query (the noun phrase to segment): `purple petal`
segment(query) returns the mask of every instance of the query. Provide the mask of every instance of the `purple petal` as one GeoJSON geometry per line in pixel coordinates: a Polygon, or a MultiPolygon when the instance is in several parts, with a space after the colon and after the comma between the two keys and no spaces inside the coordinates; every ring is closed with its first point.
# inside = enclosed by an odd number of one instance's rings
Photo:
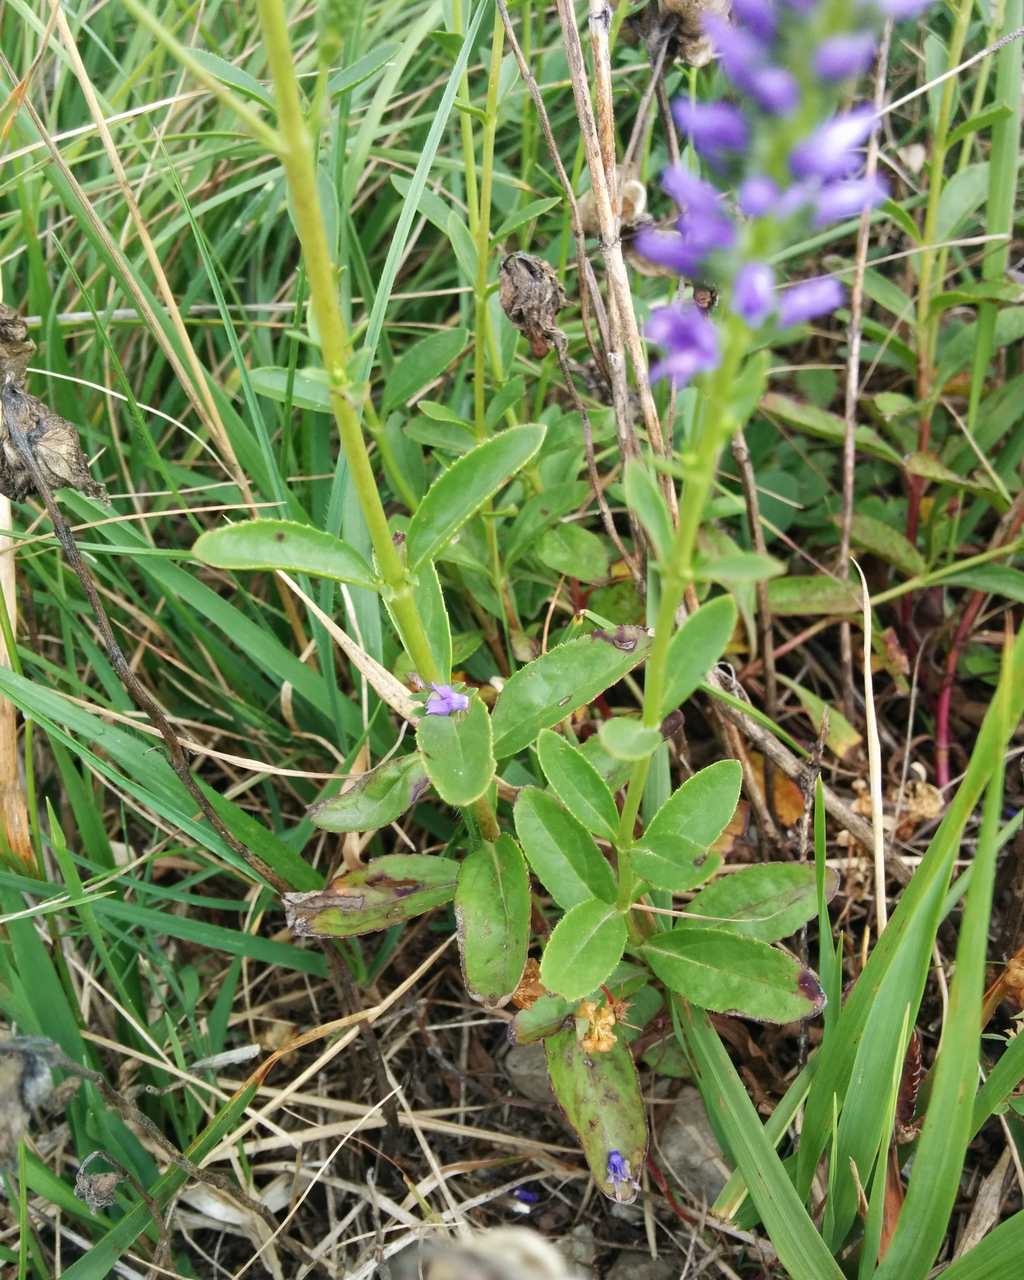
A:
{"type": "Polygon", "coordinates": [[[688,136],[697,152],[713,160],[721,160],[723,152],[744,150],[749,141],[749,129],[745,119],[737,107],[722,102],[698,103],[685,99],[677,99],[672,106],[673,115],[680,130],[688,136]]]}
{"type": "Polygon", "coordinates": [[[614,1183],[627,1182],[631,1180],[629,1164],[618,1150],[611,1150],[607,1158],[607,1172],[609,1180],[614,1183]]]}
{"type": "Polygon", "coordinates": [[[719,193],[714,187],[680,165],[669,166],[663,173],[661,179],[662,187],[680,208],[697,213],[715,213],[719,210],[721,202],[719,193]]]}
{"type": "Polygon", "coordinates": [[[876,5],[883,15],[897,22],[917,16],[930,7],[931,0],[875,0],[876,5]]]}
{"type": "Polygon", "coordinates": [[[763,323],[773,308],[775,301],[774,293],[775,275],[771,267],[764,263],[751,262],[744,265],[737,274],[733,287],[732,304],[735,311],[751,326],[756,327],[763,323]]]}
{"type": "Polygon", "coordinates": [[[429,696],[426,705],[426,714],[433,715],[449,715],[453,713],[467,710],[469,705],[469,699],[467,695],[457,692],[449,685],[431,682],[431,687],[433,691],[429,696]]]}
{"type": "Polygon", "coordinates": [[[842,304],[845,295],[841,285],[833,276],[822,276],[805,281],[791,287],[782,293],[779,302],[779,321],[782,327],[790,327],[830,313],[842,304]]]}
{"type": "Polygon", "coordinates": [[[838,82],[863,73],[872,64],[876,46],[875,36],[872,32],[864,31],[830,37],[822,42],[815,53],[814,70],[821,79],[828,82],[838,82]]]}
{"type": "Polygon", "coordinates": [[[767,51],[764,45],[750,33],[737,27],[715,14],[705,13],[703,20],[704,31],[711,39],[718,54],[724,72],[736,87],[744,91],[748,90],[751,74],[767,61],[767,51]]]}
{"type": "Polygon", "coordinates": [[[686,242],[678,232],[659,231],[651,229],[641,229],[634,238],[633,244],[637,252],[643,257],[657,264],[668,268],[685,276],[690,276],[698,270],[702,260],[702,254],[686,242]]]}
{"type": "Polygon", "coordinates": [[[798,104],[800,95],[798,82],[790,72],[780,67],[766,66],[751,73],[747,90],[750,97],[765,111],[774,115],[786,115],[793,111],[798,104]]]}
{"type": "Polygon", "coordinates": [[[829,183],[823,187],[814,202],[815,210],[813,222],[816,227],[821,227],[840,220],[858,215],[866,209],[874,208],[888,198],[889,192],[888,185],[879,177],[864,178],[829,183]]]}
{"type": "Polygon", "coordinates": [[[821,177],[827,179],[847,176],[860,166],[860,158],[856,151],[869,137],[878,122],[875,112],[869,105],[834,117],[822,125],[795,147],[790,154],[790,168],[797,178],[821,177]]]}
{"type": "Polygon", "coordinates": [[[678,385],[684,385],[696,374],[715,368],[720,359],[717,329],[711,320],[695,305],[661,307],[652,313],[646,329],[646,335],[650,341],[667,348],[668,354],[651,370],[653,378],[669,377],[678,385]]]}
{"type": "Polygon", "coordinates": [[[737,202],[742,213],[749,217],[759,217],[775,212],[780,196],[780,190],[773,180],[764,176],[753,176],[746,179],[740,186],[737,193],[737,202]]]}
{"type": "Polygon", "coordinates": [[[777,19],[774,5],[771,0],[732,0],[732,12],[735,19],[761,41],[769,44],[776,38],[777,19]]]}

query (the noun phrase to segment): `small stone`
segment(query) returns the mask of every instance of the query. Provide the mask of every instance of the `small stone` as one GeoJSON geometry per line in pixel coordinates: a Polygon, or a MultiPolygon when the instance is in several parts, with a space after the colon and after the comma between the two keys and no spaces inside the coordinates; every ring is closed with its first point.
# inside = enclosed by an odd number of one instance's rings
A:
{"type": "Polygon", "coordinates": [[[655,1259],[629,1251],[622,1251],[605,1274],[605,1280],[679,1280],[681,1273],[680,1259],[661,1256],[655,1259]]]}
{"type": "Polygon", "coordinates": [[[674,1174],[695,1199],[710,1203],[716,1199],[730,1175],[730,1170],[707,1118],[700,1092],[694,1087],[686,1087],[680,1092],[669,1118],[658,1134],[655,1143],[655,1157],[669,1173],[674,1174]]]}
{"type": "Polygon", "coordinates": [[[542,1043],[537,1042],[512,1046],[504,1058],[504,1068],[514,1089],[524,1097],[534,1102],[547,1103],[553,1101],[545,1051],[542,1043]]]}

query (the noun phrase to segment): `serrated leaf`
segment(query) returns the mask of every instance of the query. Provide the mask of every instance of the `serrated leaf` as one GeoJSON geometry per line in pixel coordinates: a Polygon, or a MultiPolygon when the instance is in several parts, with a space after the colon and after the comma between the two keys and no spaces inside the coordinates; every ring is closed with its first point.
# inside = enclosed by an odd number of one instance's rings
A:
{"type": "Polygon", "coordinates": [[[581,706],[591,702],[646,657],[652,641],[644,628],[622,626],[611,632],[600,631],[563,643],[520,669],[507,681],[495,707],[493,721],[496,756],[501,759],[531,744],[542,730],[568,717],[581,706]]]}
{"type": "Polygon", "coordinates": [[[556,926],[547,943],[541,963],[540,980],[549,991],[569,999],[580,999],[594,992],[611,973],[621,958],[625,947],[627,932],[624,918],[615,906],[602,900],[592,898],[571,908],[556,926]]]}
{"type": "Polygon", "coordinates": [[[297,522],[282,520],[251,520],[204,532],[193,545],[192,554],[203,563],[219,568],[237,570],[283,570],[323,577],[372,589],[377,586],[372,570],[360,554],[334,535],[297,522]]]}
{"type": "Polygon", "coordinates": [[[823,575],[794,575],[772,580],[767,585],[768,604],[773,614],[779,616],[793,616],[823,614],[844,614],[859,613],[861,609],[860,588],[854,582],[841,580],[823,575]]]}
{"type": "Polygon", "coordinates": [[[514,820],[518,836],[533,871],[558,905],[567,910],[579,903],[598,897],[610,903],[616,899],[616,884],[612,869],[585,828],[550,795],[536,788],[526,787],[519,793],[514,809],[514,820]]]}
{"type": "Polygon", "coordinates": [[[537,423],[509,428],[460,457],[434,481],[409,522],[406,538],[406,548],[410,566],[415,570],[422,563],[435,557],[464,523],[536,453],[544,439],[545,427],[537,423]]]}
{"type": "Polygon", "coordinates": [[[615,839],[618,822],[618,813],[611,793],[596,769],[582,753],[558,734],[550,730],[543,730],[537,741],[538,758],[547,780],[568,811],[590,831],[610,841],[615,839]]]}
{"type": "Polygon", "coordinates": [[[597,582],[607,578],[610,558],[607,546],[598,535],[574,523],[562,523],[544,532],[536,546],[536,557],[547,567],[558,573],[583,582],[597,582]]]}
{"type": "Polygon", "coordinates": [[[662,705],[662,717],[666,716],[689,698],[723,654],[735,628],[737,614],[735,602],[726,594],[703,605],[687,618],[670,642],[667,663],[666,689],[662,705]]]}
{"type": "Polygon", "coordinates": [[[451,859],[422,855],[387,855],[339,876],[324,890],[283,895],[287,924],[296,936],[345,937],[383,930],[450,901],[455,893],[459,864],[451,859]]]}
{"type": "Polygon", "coordinates": [[[638,719],[622,716],[617,716],[602,723],[599,730],[599,737],[601,744],[610,756],[618,760],[631,762],[644,759],[652,753],[663,740],[661,732],[657,729],[644,726],[638,719]]]}
{"type": "Polygon", "coordinates": [[[825,996],[815,975],[792,957],[763,942],[723,930],[695,926],[656,935],[641,948],[652,969],[665,985],[700,1007],[722,1013],[732,1013],[765,1022],[784,1023],[814,1016],[824,1008],[825,996]]]}
{"type": "Polygon", "coordinates": [[[419,798],[429,785],[425,768],[417,751],[403,756],[394,757],[359,777],[353,786],[340,794],[318,802],[309,809],[308,816],[313,825],[324,830],[339,832],[367,832],[376,830],[396,820],[419,798]]]}
{"type": "Polygon", "coordinates": [[[702,882],[720,864],[720,857],[708,852],[735,813],[743,774],[736,760],[723,760],[706,767],[684,782],[661,807],[647,826],[638,847],[633,850],[633,865],[638,875],[657,887],[680,893],[702,882]]]}
{"type": "MultiPolygon", "coordinates": [[[[680,921],[676,927],[681,931],[691,927],[707,927],[754,938],[767,943],[789,937],[806,922],[814,917],[818,910],[815,866],[795,863],[768,863],[747,867],[728,875],[722,875],[696,895],[687,908],[689,918],[680,921]],[[707,917],[706,923],[691,917],[707,917]]],[[[838,888],[839,876],[833,869],[827,868],[824,887],[824,901],[831,900],[838,888]]]]}
{"type": "Polygon", "coordinates": [[[609,1053],[586,1053],[577,1039],[575,1028],[571,1026],[545,1040],[545,1050],[553,1091],[570,1125],[578,1136],[594,1180],[604,1196],[620,1203],[631,1203],[635,1198],[646,1155],[648,1141],[645,1108],[632,1056],[628,1048],[620,1039],[609,1053]],[[629,1175],[628,1180],[616,1182],[608,1176],[608,1159],[614,1151],[625,1162],[629,1175]]]}
{"type": "Polygon", "coordinates": [[[483,795],[492,781],[495,769],[490,717],[478,696],[472,694],[467,711],[448,715],[424,715],[417,724],[417,742],[426,772],[436,791],[446,803],[456,807],[467,807],[483,795]]]}
{"type": "Polygon", "coordinates": [[[461,959],[466,988],[472,997],[491,1007],[503,1006],[519,984],[526,962],[530,931],[530,892],[527,866],[520,848],[510,835],[502,835],[494,844],[484,843],[466,857],[460,868],[455,897],[455,910],[461,959]]]}

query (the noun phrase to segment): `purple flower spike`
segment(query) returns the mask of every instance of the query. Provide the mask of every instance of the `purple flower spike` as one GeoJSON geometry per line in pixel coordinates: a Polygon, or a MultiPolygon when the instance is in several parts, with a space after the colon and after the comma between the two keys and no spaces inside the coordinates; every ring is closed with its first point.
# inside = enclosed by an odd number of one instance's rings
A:
{"type": "Polygon", "coordinates": [[[874,57],[876,42],[872,32],[862,31],[832,37],[823,41],[814,54],[814,72],[825,82],[838,82],[863,73],[871,64],[874,57]]]}
{"type": "Polygon", "coordinates": [[[742,213],[749,217],[759,217],[775,212],[780,199],[780,192],[776,183],[766,176],[753,176],[746,179],[740,186],[737,193],[737,202],[742,213]]]}
{"type": "Polygon", "coordinates": [[[821,227],[840,220],[858,215],[866,209],[874,208],[888,198],[889,190],[883,179],[876,177],[867,177],[831,183],[824,186],[815,199],[814,226],[821,227]]]}
{"type": "Polygon", "coordinates": [[[806,322],[819,316],[829,314],[842,304],[845,295],[841,285],[834,277],[826,276],[807,280],[791,287],[782,293],[779,302],[779,321],[783,328],[806,322]]]}
{"type": "Polygon", "coordinates": [[[819,177],[826,179],[846,177],[857,169],[861,162],[857,149],[867,140],[878,122],[875,112],[869,105],[834,117],[822,125],[794,148],[790,154],[790,168],[797,178],[819,177]]]}
{"type": "Polygon", "coordinates": [[[694,305],[661,307],[651,314],[646,331],[648,339],[666,349],[667,355],[651,369],[652,379],[668,377],[678,386],[683,386],[697,374],[716,368],[720,358],[717,329],[706,314],[694,305]]]}
{"type": "Polygon", "coordinates": [[[426,705],[426,714],[447,716],[455,712],[461,712],[467,710],[469,705],[469,699],[467,695],[457,692],[449,685],[431,682],[432,693],[428,697],[426,705]]]}
{"type": "Polygon", "coordinates": [[[761,41],[771,43],[776,37],[777,20],[773,0],[732,0],[732,12],[735,19],[761,41]]]}
{"type": "Polygon", "coordinates": [[[799,86],[794,76],[787,70],[774,66],[766,66],[752,72],[747,90],[748,94],[764,111],[774,115],[786,115],[793,111],[799,102],[799,86]]]}
{"type": "Polygon", "coordinates": [[[721,162],[726,152],[743,150],[749,143],[749,128],[739,109],[726,103],[696,103],[686,99],[678,99],[672,104],[673,115],[680,130],[688,136],[697,152],[715,163],[721,162]]]}
{"type": "Polygon", "coordinates": [[[751,262],[744,265],[737,274],[733,287],[732,304],[737,314],[754,328],[761,325],[775,306],[774,291],[775,275],[771,267],[764,263],[751,262]]]}

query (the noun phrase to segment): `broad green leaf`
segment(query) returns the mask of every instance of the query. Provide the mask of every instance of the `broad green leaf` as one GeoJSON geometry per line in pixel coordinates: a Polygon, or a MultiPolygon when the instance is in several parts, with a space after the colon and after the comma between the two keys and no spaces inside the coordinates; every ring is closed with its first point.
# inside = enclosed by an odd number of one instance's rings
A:
{"type": "Polygon", "coordinates": [[[688,617],[670,642],[667,663],[666,691],[662,706],[662,717],[666,716],[686,701],[699,686],[710,669],[719,661],[734,631],[737,617],[735,602],[726,594],[704,604],[688,617]]]}
{"type": "Polygon", "coordinates": [[[580,999],[592,993],[606,980],[622,957],[627,935],[625,920],[615,906],[598,899],[590,899],[571,908],[556,926],[548,940],[541,963],[540,976],[542,984],[549,990],[568,999],[580,999]]]}
{"type": "Polygon", "coordinates": [[[520,848],[510,835],[501,835],[495,844],[484,843],[465,858],[460,868],[455,897],[455,912],[464,979],[467,990],[473,998],[493,1007],[505,1004],[520,982],[526,962],[530,931],[530,891],[528,870],[520,848]]]}
{"type": "Polygon", "coordinates": [[[433,559],[469,518],[537,452],[544,438],[545,427],[536,423],[509,428],[458,459],[434,481],[409,523],[406,539],[407,556],[413,571],[428,559],[433,559]]]}
{"type": "Polygon", "coordinates": [[[571,481],[552,485],[525,501],[508,530],[503,535],[503,559],[507,568],[520,556],[532,548],[541,534],[563,516],[581,506],[587,499],[591,489],[586,482],[571,481]]]}
{"type": "Polygon", "coordinates": [[[834,707],[826,703],[811,691],[786,677],[778,675],[779,681],[794,692],[819,733],[827,717],[826,744],[841,759],[854,750],[862,741],[861,735],[843,714],[834,707]]]}
{"type": "Polygon", "coordinates": [[[399,47],[397,43],[387,43],[381,45],[330,77],[327,84],[327,95],[332,98],[342,93],[350,91],[367,80],[394,56],[399,47]]]}
{"type": "Polygon", "coordinates": [[[550,795],[536,788],[528,787],[519,793],[514,809],[514,820],[518,836],[533,871],[558,905],[565,910],[595,897],[610,903],[616,899],[616,884],[612,869],[585,828],[550,795]]]}
{"type": "Polygon", "coordinates": [[[945,148],[947,152],[972,133],[985,130],[1007,119],[1013,113],[1007,105],[999,105],[977,113],[973,114],[951,131],[945,140],[945,148]]]}
{"type": "Polygon", "coordinates": [[[722,760],[708,766],[683,783],[661,807],[644,831],[640,847],[634,850],[633,863],[637,874],[657,887],[680,892],[706,879],[717,866],[719,859],[707,853],[733,816],[739,797],[742,775],[739,763],[734,760],[722,760]]]}
{"type": "Polygon", "coordinates": [[[386,929],[450,901],[455,895],[459,864],[452,859],[423,855],[386,855],[336,878],[324,890],[283,895],[283,899],[288,927],[299,937],[347,937],[386,929]]]}
{"type": "Polygon", "coordinates": [[[420,416],[405,423],[402,429],[409,439],[431,448],[458,455],[468,453],[475,443],[474,436],[461,426],[442,421],[433,420],[425,416],[420,416]]]}
{"type": "MultiPolygon", "coordinates": [[[[814,436],[841,445],[845,437],[845,424],[842,418],[814,405],[798,401],[776,392],[769,392],[759,401],[762,411],[814,436]]],[[[901,462],[900,455],[871,427],[861,426],[855,429],[855,441],[860,451],[897,465],[901,462]]]]}
{"type": "Polygon", "coordinates": [[[938,214],[936,222],[936,239],[949,240],[963,224],[981,205],[985,200],[989,184],[989,166],[987,161],[968,165],[947,177],[944,181],[938,204],[938,214]]]}
{"type": "Polygon", "coordinates": [[[394,757],[359,777],[353,785],[343,792],[314,804],[307,813],[315,827],[334,832],[369,832],[389,824],[402,815],[423,793],[429,785],[424,763],[417,751],[401,756],[394,757]]]}
{"type": "Polygon", "coordinates": [[[402,407],[418,392],[443,373],[454,360],[465,350],[470,334],[465,328],[444,329],[416,342],[398,360],[387,380],[382,397],[381,412],[385,416],[394,409],[402,407]]]}
{"type": "Polygon", "coordinates": [[[900,531],[884,521],[870,516],[854,514],[851,524],[851,538],[854,543],[894,565],[909,576],[921,575],[927,571],[927,563],[921,554],[900,531]]]}
{"type": "Polygon", "coordinates": [[[202,533],[193,546],[192,553],[201,562],[218,568],[236,570],[283,570],[327,578],[373,589],[376,583],[372,570],[360,554],[334,535],[294,521],[259,519],[225,526],[202,533]]]}
{"type": "Polygon", "coordinates": [[[590,703],[646,657],[652,643],[645,628],[622,626],[611,632],[599,630],[580,638],[563,643],[520,669],[507,681],[495,707],[493,721],[496,756],[501,759],[531,744],[542,730],[568,717],[581,706],[590,703]]]}
{"type": "Polygon", "coordinates": [[[1005,565],[985,564],[944,578],[943,585],[965,587],[1004,597],[1024,604],[1024,572],[1005,565]]]}
{"type": "Polygon", "coordinates": [[[754,552],[742,552],[731,556],[714,557],[701,557],[694,568],[695,576],[700,580],[714,582],[725,585],[753,583],[782,575],[787,567],[775,557],[754,552]]]}
{"type": "Polygon", "coordinates": [[[1024,1252],[1024,1211],[1018,1211],[997,1225],[975,1246],[939,1273],[941,1280],[1019,1280],[1021,1256],[1024,1252]]]}
{"type": "MultiPolygon", "coordinates": [[[[815,866],[796,863],[767,863],[747,867],[733,873],[722,875],[698,894],[687,907],[688,918],[680,921],[676,928],[681,931],[691,927],[709,927],[754,938],[764,942],[774,942],[790,936],[818,912],[815,866]],[[706,917],[704,923],[691,917],[706,917]]],[[[824,886],[825,900],[831,900],[838,887],[838,874],[828,867],[824,886]]]]}
{"type": "Polygon", "coordinates": [[[961,475],[948,467],[932,454],[925,452],[913,452],[904,459],[904,467],[909,474],[951,486],[992,500],[997,495],[989,479],[982,473],[977,473],[973,476],[961,475]]]}
{"type": "Polygon", "coordinates": [[[825,997],[816,976],[793,957],[763,942],[722,929],[698,926],[686,921],[688,927],[658,934],[643,945],[642,953],[664,985],[702,1008],[721,1013],[731,1013],[757,1020],[782,1024],[816,1015],[824,1007],[825,997]]]}
{"type": "Polygon", "coordinates": [[[618,813],[611,793],[597,770],[581,752],[560,735],[550,730],[543,730],[539,736],[537,746],[540,763],[548,782],[570,813],[590,831],[610,841],[615,839],[618,822],[618,813]]]}
{"type": "Polygon", "coordinates": [[[536,548],[536,555],[544,565],[558,573],[585,582],[599,582],[608,576],[610,556],[608,549],[601,537],[577,524],[564,522],[548,530],[541,537],[536,548]]]}
{"type": "Polygon", "coordinates": [[[600,742],[609,755],[618,760],[631,762],[644,759],[652,753],[663,740],[661,733],[658,729],[644,726],[638,719],[624,716],[616,716],[601,723],[599,731],[600,742]]]}
{"type": "Polygon", "coordinates": [[[608,1053],[586,1053],[578,1041],[575,1026],[571,1026],[544,1041],[548,1068],[553,1091],[571,1126],[578,1136],[594,1180],[604,1195],[620,1203],[630,1203],[635,1199],[646,1156],[648,1139],[645,1108],[632,1055],[620,1038],[608,1053]],[[628,1166],[629,1180],[616,1182],[608,1177],[608,1160],[612,1152],[618,1153],[628,1166]]]}
{"type": "Polygon", "coordinates": [[[293,375],[289,369],[282,367],[263,367],[252,370],[249,376],[252,387],[256,393],[279,403],[290,403],[297,408],[330,414],[332,410],[328,378],[325,370],[314,368],[296,370],[293,375]]]}
{"type": "Polygon", "coordinates": [[[495,762],[492,748],[491,719],[479,697],[472,695],[467,712],[448,715],[424,715],[417,724],[417,743],[428,776],[436,791],[446,803],[456,807],[467,807],[482,796],[494,778],[495,762]]]}
{"type": "Polygon", "coordinates": [[[673,532],[671,520],[664,498],[655,479],[645,463],[637,459],[630,459],[625,466],[624,485],[627,504],[634,513],[650,539],[658,559],[663,563],[668,560],[673,540],[673,532]]]}
{"type": "Polygon", "coordinates": [[[273,110],[273,99],[265,87],[251,74],[216,54],[204,49],[191,47],[189,51],[190,56],[212,76],[245,97],[258,102],[263,106],[273,110]]]}
{"type": "Polygon", "coordinates": [[[494,239],[500,240],[523,225],[562,203],[562,196],[556,197],[552,196],[532,201],[511,213],[493,233],[494,239]]]}
{"type": "Polygon", "coordinates": [[[851,581],[844,582],[826,575],[794,575],[771,580],[766,587],[769,606],[775,616],[793,616],[823,614],[845,614],[856,613],[861,610],[860,587],[851,581]]]}
{"type": "Polygon", "coordinates": [[[561,1029],[565,1022],[574,1012],[576,1004],[560,996],[547,994],[540,997],[532,1005],[517,1012],[509,1028],[509,1038],[515,1044],[532,1043],[552,1035],[561,1029]]]}

